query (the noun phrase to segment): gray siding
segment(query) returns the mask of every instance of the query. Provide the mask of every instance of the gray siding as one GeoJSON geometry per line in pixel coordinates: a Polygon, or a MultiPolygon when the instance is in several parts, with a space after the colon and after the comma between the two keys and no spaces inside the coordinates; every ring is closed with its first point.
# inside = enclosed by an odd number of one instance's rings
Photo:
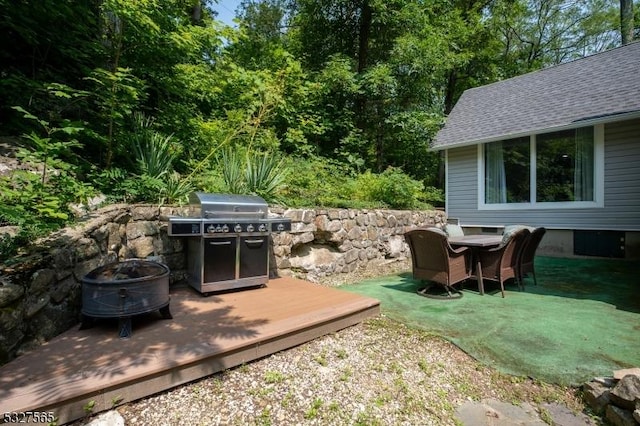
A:
{"type": "Polygon", "coordinates": [[[495,226],[510,224],[525,223],[534,226],[544,226],[551,229],[598,229],[636,231],[640,230],[640,119],[605,124],[604,208],[572,209],[478,210],[477,155],[477,146],[448,149],[447,183],[448,203],[447,208],[448,216],[460,218],[461,224],[495,226]]]}

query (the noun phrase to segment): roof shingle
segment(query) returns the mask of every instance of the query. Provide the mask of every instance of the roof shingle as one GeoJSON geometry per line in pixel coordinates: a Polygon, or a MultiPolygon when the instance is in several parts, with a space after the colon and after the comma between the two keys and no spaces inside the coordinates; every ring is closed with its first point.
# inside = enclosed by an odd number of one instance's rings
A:
{"type": "Polygon", "coordinates": [[[465,90],[448,117],[445,125],[438,133],[432,147],[438,149],[530,134],[568,126],[575,122],[604,116],[612,116],[632,112],[640,112],[640,41],[573,61],[476,88],[465,90]]]}

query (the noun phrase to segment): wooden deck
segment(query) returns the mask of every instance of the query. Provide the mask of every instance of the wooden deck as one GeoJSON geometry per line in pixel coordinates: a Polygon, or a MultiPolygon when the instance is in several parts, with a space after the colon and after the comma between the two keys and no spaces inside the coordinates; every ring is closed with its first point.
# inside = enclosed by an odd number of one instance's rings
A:
{"type": "Polygon", "coordinates": [[[84,406],[93,402],[93,413],[107,410],[118,404],[135,400],[277,352],[358,323],[379,313],[379,304],[377,300],[291,278],[271,279],[266,287],[204,297],[188,287],[172,289],[170,307],[174,319],[161,319],[156,313],[134,317],[132,337],[128,339],[119,339],[117,321],[101,320],[91,329],[80,330],[76,326],[33,351],[23,355],[0,368],[0,413],[34,411],[52,411],[61,425],[87,415],[84,406]]]}

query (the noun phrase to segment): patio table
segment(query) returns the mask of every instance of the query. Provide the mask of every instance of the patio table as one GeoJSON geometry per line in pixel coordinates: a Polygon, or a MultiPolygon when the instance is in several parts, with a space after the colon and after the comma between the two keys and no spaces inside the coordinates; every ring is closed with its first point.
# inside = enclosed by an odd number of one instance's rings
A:
{"type": "Polygon", "coordinates": [[[502,235],[479,235],[467,235],[459,237],[450,237],[448,240],[451,246],[456,247],[469,247],[472,252],[472,259],[476,264],[475,273],[478,284],[480,295],[484,295],[484,289],[480,259],[477,251],[483,248],[495,247],[499,246],[502,240],[502,235]]]}

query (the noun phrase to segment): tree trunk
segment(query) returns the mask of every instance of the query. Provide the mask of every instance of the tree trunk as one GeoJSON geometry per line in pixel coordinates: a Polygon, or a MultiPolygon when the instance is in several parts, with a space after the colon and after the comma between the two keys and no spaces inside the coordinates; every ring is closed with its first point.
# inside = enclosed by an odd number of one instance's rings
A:
{"type": "MultiPolygon", "coordinates": [[[[370,33],[372,21],[372,11],[368,0],[364,0],[362,6],[359,26],[358,43],[358,74],[362,74],[366,70],[368,58],[370,33]]],[[[367,108],[368,100],[365,94],[357,94],[354,106],[356,119],[355,123],[356,127],[365,132],[367,125],[367,108]]],[[[376,147],[378,146],[376,142],[376,147]]]]}
{"type": "Polygon", "coordinates": [[[634,19],[633,4],[633,0],[620,0],[620,16],[621,28],[622,44],[625,45],[629,43],[633,40],[634,32],[634,19]]]}
{"type": "Polygon", "coordinates": [[[202,5],[201,0],[195,0],[191,9],[191,21],[193,25],[197,25],[201,24],[202,18],[202,5]]]}
{"type": "Polygon", "coordinates": [[[449,114],[453,108],[455,104],[455,99],[457,83],[457,74],[455,70],[452,70],[448,73],[447,80],[445,96],[444,111],[445,115],[449,114]]]}
{"type": "Polygon", "coordinates": [[[358,63],[358,73],[362,73],[367,66],[369,42],[372,20],[372,11],[368,0],[364,0],[361,11],[361,18],[359,28],[359,40],[358,63]]]}
{"type": "Polygon", "coordinates": [[[385,156],[384,135],[385,131],[384,120],[384,108],[382,104],[378,104],[376,108],[377,116],[379,117],[379,121],[375,132],[376,162],[376,166],[378,173],[383,173],[385,166],[385,156]]]}

